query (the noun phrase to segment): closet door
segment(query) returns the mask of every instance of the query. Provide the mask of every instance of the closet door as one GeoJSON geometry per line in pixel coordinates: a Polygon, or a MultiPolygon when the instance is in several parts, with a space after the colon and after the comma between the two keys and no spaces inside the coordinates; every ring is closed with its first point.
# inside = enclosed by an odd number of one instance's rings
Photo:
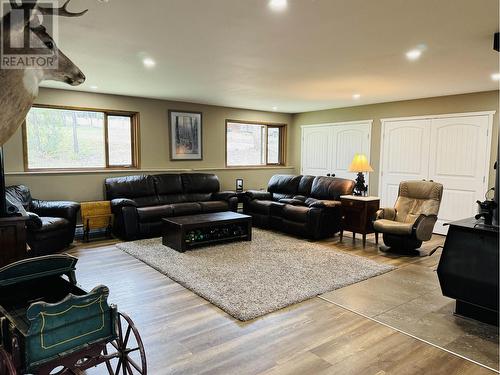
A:
{"type": "Polygon", "coordinates": [[[490,155],[489,115],[479,116],[440,118],[432,120],[431,135],[431,161],[429,165],[429,178],[444,185],[444,191],[437,223],[435,227],[435,233],[447,234],[447,227],[443,227],[443,223],[474,216],[477,210],[476,200],[484,200],[484,195],[487,189],[488,164],[490,155]]]}
{"type": "Polygon", "coordinates": [[[332,128],[329,126],[304,126],[302,129],[301,165],[301,174],[308,175],[326,175],[332,172],[331,165],[332,147],[332,128]]]}
{"type": "Polygon", "coordinates": [[[398,195],[398,191],[400,182],[406,180],[418,180],[427,179],[428,175],[430,144],[430,130],[431,120],[427,119],[418,119],[414,120],[389,121],[384,123],[384,130],[382,144],[381,175],[379,193],[381,197],[381,207],[393,207],[398,195]]]}
{"type": "MultiPolygon", "coordinates": [[[[355,154],[364,153],[370,161],[370,136],[371,124],[364,124],[337,125],[333,127],[333,137],[334,143],[332,159],[332,170],[337,177],[345,178],[355,180],[357,173],[347,171],[355,154]]],[[[366,184],[368,182],[369,174],[365,173],[366,184]]]]}

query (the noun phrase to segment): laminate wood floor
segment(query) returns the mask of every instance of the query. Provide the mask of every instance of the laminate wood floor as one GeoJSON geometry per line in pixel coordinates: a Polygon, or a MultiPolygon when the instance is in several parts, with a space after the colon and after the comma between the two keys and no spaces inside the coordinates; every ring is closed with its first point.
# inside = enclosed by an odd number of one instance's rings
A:
{"type": "MultiPolygon", "coordinates": [[[[88,290],[99,284],[107,285],[111,291],[109,300],[132,317],[140,331],[146,347],[150,375],[175,374],[346,374],[490,374],[494,372],[378,323],[317,297],[275,312],[249,322],[237,321],[210,303],[141,262],[116,248],[111,240],[91,244],[79,244],[68,252],[78,257],[77,276],[79,283],[88,290]]],[[[424,258],[388,256],[378,252],[371,237],[364,249],[360,240],[345,238],[343,244],[334,239],[322,242],[337,249],[401,267],[410,264],[417,264],[423,267],[435,267],[439,254],[424,258]]],[[[442,244],[443,238],[438,236],[425,245],[431,247],[442,244]]],[[[88,374],[105,374],[105,368],[92,369],[88,374]]],[[[373,293],[374,300],[380,297],[373,293]]]]}

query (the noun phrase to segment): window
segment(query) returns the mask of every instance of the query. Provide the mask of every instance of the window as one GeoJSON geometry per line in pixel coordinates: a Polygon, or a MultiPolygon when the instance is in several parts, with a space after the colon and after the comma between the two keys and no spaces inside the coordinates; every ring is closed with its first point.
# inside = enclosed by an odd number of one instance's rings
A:
{"type": "Polygon", "coordinates": [[[25,153],[25,170],[95,169],[116,168],[138,168],[137,136],[138,132],[138,113],[110,112],[106,111],[44,107],[35,106],[28,113],[24,127],[25,153]]]}
{"type": "Polygon", "coordinates": [[[240,166],[253,166],[284,165],[284,143],[286,126],[282,124],[271,124],[226,120],[226,165],[231,167],[240,166]]]}

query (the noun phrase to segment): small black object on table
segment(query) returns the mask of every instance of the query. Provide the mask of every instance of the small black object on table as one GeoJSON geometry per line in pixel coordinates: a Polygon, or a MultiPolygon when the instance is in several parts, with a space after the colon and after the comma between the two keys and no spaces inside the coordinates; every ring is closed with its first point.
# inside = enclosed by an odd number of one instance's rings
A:
{"type": "Polygon", "coordinates": [[[242,240],[251,241],[252,231],[252,222],[250,216],[229,211],[227,212],[210,213],[168,218],[163,219],[163,244],[180,252],[184,252],[195,247],[230,241],[242,240]]]}
{"type": "Polygon", "coordinates": [[[443,295],[457,300],[455,314],[475,319],[489,324],[498,325],[499,289],[499,247],[498,226],[490,225],[485,225],[483,220],[472,218],[451,222],[437,271],[443,295]]]}

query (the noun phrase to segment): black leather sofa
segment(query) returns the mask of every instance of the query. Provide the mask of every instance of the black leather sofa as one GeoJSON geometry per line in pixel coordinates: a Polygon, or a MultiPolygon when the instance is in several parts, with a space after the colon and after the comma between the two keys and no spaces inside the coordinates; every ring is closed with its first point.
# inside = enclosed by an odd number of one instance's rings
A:
{"type": "Polygon", "coordinates": [[[212,174],[205,174],[188,173],[180,174],[140,175],[105,179],[106,198],[111,201],[112,212],[115,216],[113,231],[116,236],[122,239],[127,240],[152,237],[161,235],[162,227],[162,218],[214,212],[230,211],[237,211],[238,200],[234,192],[220,192],[220,184],[217,176],[212,174]]]}
{"type": "Polygon", "coordinates": [[[75,233],[77,214],[80,208],[80,204],[75,202],[67,201],[54,201],[40,200],[32,198],[29,188],[23,185],[15,185],[6,188],[6,194],[8,199],[14,204],[21,205],[27,212],[29,218],[26,223],[27,235],[27,242],[30,247],[33,256],[37,256],[49,254],[57,252],[68,247],[73,241],[75,233]]]}
{"type": "Polygon", "coordinates": [[[275,175],[269,181],[267,191],[247,191],[244,203],[244,213],[252,216],[254,225],[266,228],[274,229],[300,236],[313,239],[318,239],[330,237],[340,231],[342,210],[339,196],[352,194],[355,184],[353,180],[332,177],[316,176],[275,175]]]}

